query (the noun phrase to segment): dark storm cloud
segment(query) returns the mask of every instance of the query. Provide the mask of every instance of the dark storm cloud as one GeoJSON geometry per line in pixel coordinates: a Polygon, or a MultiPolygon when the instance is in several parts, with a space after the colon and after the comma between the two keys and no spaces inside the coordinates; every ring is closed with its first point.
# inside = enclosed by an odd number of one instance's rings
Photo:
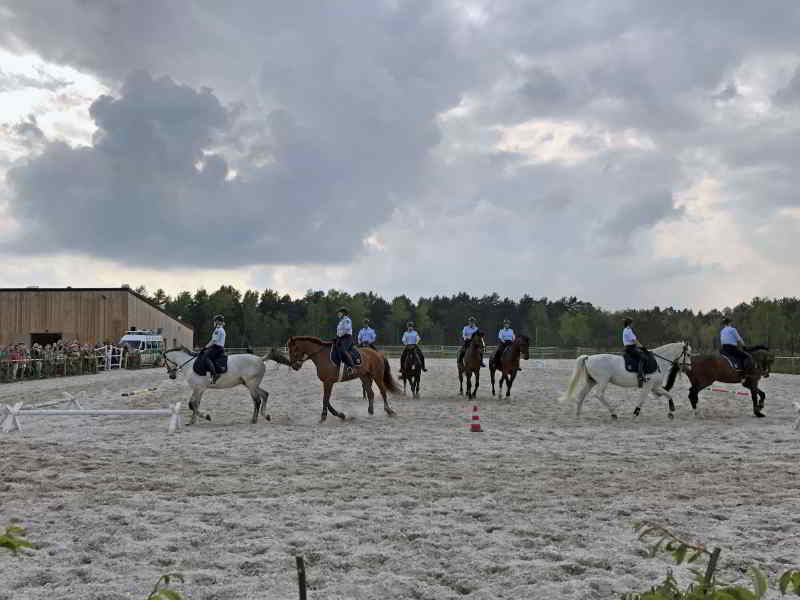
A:
{"type": "MultiPolygon", "coordinates": [[[[476,270],[497,274],[496,260],[514,257],[535,280],[540,287],[557,271],[563,285],[605,286],[605,273],[637,256],[638,264],[663,264],[694,286],[706,269],[680,259],[660,263],[646,243],[662,226],[690,219],[674,200],[705,176],[719,183],[721,201],[712,210],[730,213],[737,223],[767,225],[775,214],[758,206],[792,207],[800,93],[800,74],[743,81],[740,69],[751,59],[769,67],[772,56],[794,56],[800,13],[797,3],[663,2],[656,0],[470,2],[475,19],[457,2],[394,1],[360,2],[119,2],[22,0],[9,3],[0,44],[94,72],[118,92],[94,102],[92,116],[99,128],[92,147],[75,149],[56,141],[10,173],[12,215],[23,220],[29,249],[78,252],[146,265],[350,264],[361,254],[362,238],[381,229],[410,253],[423,244],[415,236],[448,240],[448,257],[419,254],[431,264],[425,275],[410,264],[403,286],[426,285],[446,271],[458,282],[466,279],[448,259],[476,240],[500,254],[480,259],[476,270]],[[529,122],[544,125],[534,147],[500,148],[500,131],[529,122]],[[541,149],[560,142],[569,137],[552,159],[541,149]],[[764,81],[779,81],[777,89],[760,89],[764,81]],[[775,107],[763,108],[760,98],[771,98],[775,107]]],[[[630,287],[654,284],[645,268],[631,271],[630,287]]],[[[391,260],[374,262],[372,277],[379,278],[391,260]]]]}

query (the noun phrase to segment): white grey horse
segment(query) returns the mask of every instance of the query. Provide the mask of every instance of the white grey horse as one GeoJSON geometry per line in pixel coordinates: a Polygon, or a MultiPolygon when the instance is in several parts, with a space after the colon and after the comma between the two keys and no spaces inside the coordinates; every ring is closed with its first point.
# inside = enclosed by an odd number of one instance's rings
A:
{"type": "Polygon", "coordinates": [[[263,357],[247,354],[228,355],[227,371],[220,376],[216,383],[212,384],[210,375],[201,376],[194,372],[193,367],[197,355],[184,347],[168,350],[163,353],[165,366],[170,379],[176,379],[178,373],[183,373],[189,386],[192,390],[192,395],[188,405],[192,412],[189,425],[195,424],[198,416],[211,421],[210,415],[199,413],[200,402],[205,389],[224,389],[244,385],[249,391],[254,404],[254,408],[251,423],[256,424],[259,412],[269,422],[270,416],[265,412],[269,393],[260,387],[266,368],[264,362],[269,359],[281,362],[282,357],[273,350],[263,357]]]}
{"type": "MultiPolygon", "coordinates": [[[[601,403],[610,411],[612,418],[618,418],[615,412],[603,395],[609,383],[628,388],[638,386],[638,374],[626,371],[623,356],[608,354],[580,355],[576,360],[576,364],[566,392],[560,401],[570,401],[577,396],[577,406],[576,413],[579,418],[582,405],[589,391],[597,384],[597,396],[601,403]],[[576,393],[578,387],[582,382],[584,386],[576,393]]],[[[669,391],[672,387],[677,375],[688,363],[692,348],[686,342],[674,342],[651,350],[656,360],[659,370],[646,376],[646,380],[640,391],[638,403],[634,410],[634,417],[639,415],[643,404],[650,392],[657,396],[668,397],[669,405],[668,417],[673,419],[674,403],[669,391]],[[663,383],[666,375],[667,381],[663,383]]]]}

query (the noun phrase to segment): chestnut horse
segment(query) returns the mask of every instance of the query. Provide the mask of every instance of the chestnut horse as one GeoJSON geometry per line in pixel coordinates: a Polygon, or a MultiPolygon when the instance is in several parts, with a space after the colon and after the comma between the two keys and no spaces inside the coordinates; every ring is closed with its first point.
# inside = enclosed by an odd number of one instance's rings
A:
{"type": "Polygon", "coordinates": [[[490,359],[489,366],[492,389],[492,395],[495,395],[495,371],[498,370],[502,373],[499,382],[499,392],[502,396],[502,387],[504,379],[507,385],[506,397],[510,397],[510,391],[518,371],[521,355],[525,360],[529,360],[529,338],[525,335],[519,335],[512,343],[510,347],[505,349],[500,357],[499,364],[495,363],[494,358],[490,359]]]}
{"type": "Polygon", "coordinates": [[[461,361],[457,359],[460,390],[459,394],[463,396],[463,376],[466,375],[467,381],[467,398],[475,398],[479,384],[479,379],[482,353],[485,347],[484,336],[484,331],[478,330],[471,337],[469,344],[461,361]],[[475,387],[473,391],[471,388],[471,378],[473,373],[475,376],[475,387]]]}
{"type": "Polygon", "coordinates": [[[764,407],[766,394],[758,388],[758,383],[761,377],[768,378],[770,374],[770,370],[775,357],[766,346],[760,346],[745,347],[746,352],[751,354],[754,364],[754,369],[746,375],[740,371],[733,369],[727,359],[719,354],[700,355],[691,357],[691,366],[686,370],[691,386],[689,393],[689,397],[693,410],[697,410],[698,398],[698,392],[707,387],[716,381],[726,383],[740,383],[750,391],[753,405],[753,412],[756,417],[765,417],[762,411],[764,407]]]}
{"type": "MultiPolygon", "coordinates": [[[[331,361],[330,354],[333,342],[310,336],[294,336],[289,338],[288,345],[290,367],[298,371],[306,360],[311,360],[315,365],[318,377],[323,384],[323,407],[320,421],[325,422],[329,410],[332,415],[344,420],[345,414],[334,409],[330,403],[330,398],[333,386],[340,380],[338,366],[331,361]]],[[[382,354],[370,348],[361,348],[362,363],[349,374],[343,377],[341,381],[347,381],[359,378],[368,396],[368,411],[370,415],[374,414],[372,381],[376,383],[381,393],[386,414],[390,416],[396,415],[387,401],[387,391],[396,395],[400,391],[397,382],[393,379],[388,361],[382,354]]]]}

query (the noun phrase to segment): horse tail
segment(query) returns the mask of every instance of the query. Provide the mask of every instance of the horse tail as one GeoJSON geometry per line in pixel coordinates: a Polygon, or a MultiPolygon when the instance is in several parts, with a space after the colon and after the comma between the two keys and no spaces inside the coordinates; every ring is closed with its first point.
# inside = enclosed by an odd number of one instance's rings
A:
{"type": "Polygon", "coordinates": [[[585,381],[588,377],[588,373],[585,365],[588,355],[581,355],[576,360],[575,366],[565,394],[559,399],[559,402],[570,401],[574,399],[576,389],[581,382],[585,381]]]}
{"type": "Polygon", "coordinates": [[[389,392],[395,394],[399,394],[400,392],[399,386],[392,376],[391,372],[391,368],[388,359],[384,358],[384,368],[383,381],[384,385],[389,392]]]}
{"type": "Polygon", "coordinates": [[[681,371],[681,367],[679,363],[674,363],[669,372],[667,380],[663,388],[666,391],[670,391],[674,384],[677,376],[681,371]]]}

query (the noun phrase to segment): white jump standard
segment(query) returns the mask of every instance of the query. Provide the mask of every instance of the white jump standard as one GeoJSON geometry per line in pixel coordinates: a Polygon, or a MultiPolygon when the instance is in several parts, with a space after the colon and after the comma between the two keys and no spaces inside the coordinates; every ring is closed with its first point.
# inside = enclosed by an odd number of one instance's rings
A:
{"type": "Polygon", "coordinates": [[[2,423],[2,432],[9,433],[17,430],[21,431],[22,427],[18,417],[33,416],[165,416],[170,417],[168,433],[174,433],[183,426],[180,415],[181,403],[179,402],[168,409],[109,409],[105,410],[87,409],[23,409],[23,403],[18,403],[12,406],[5,406],[6,416],[2,423]]]}

